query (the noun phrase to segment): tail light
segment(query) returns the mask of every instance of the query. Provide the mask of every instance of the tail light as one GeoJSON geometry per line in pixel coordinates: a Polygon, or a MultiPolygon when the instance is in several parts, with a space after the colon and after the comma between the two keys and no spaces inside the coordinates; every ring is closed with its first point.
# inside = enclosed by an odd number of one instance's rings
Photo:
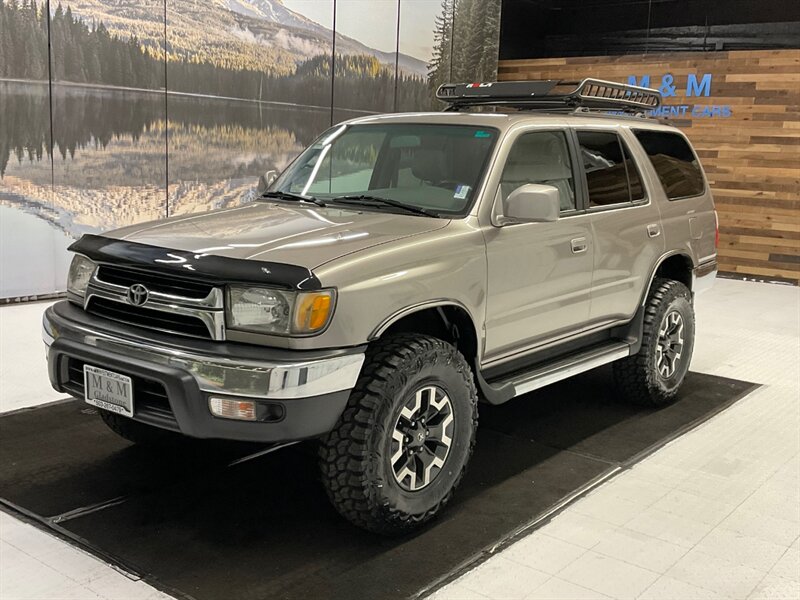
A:
{"type": "Polygon", "coordinates": [[[715,209],[714,213],[715,215],[715,249],[718,249],[719,247],[720,236],[719,231],[719,219],[718,214],[715,209]]]}

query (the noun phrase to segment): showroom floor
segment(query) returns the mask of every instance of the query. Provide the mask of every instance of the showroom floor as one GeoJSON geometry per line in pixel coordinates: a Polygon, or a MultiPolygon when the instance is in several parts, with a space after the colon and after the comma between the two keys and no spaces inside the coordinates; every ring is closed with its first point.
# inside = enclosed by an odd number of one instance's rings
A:
{"type": "MultiPolygon", "coordinates": [[[[435,593],[434,598],[781,598],[800,599],[800,354],[800,288],[727,280],[719,280],[714,289],[699,299],[697,343],[692,370],[764,384],[744,399],[595,490],[530,534],[435,593]]],[[[153,598],[165,596],[143,582],[131,580],[100,561],[0,511],[0,598],[153,598]]],[[[39,333],[39,317],[46,303],[0,307],[0,411],[4,412],[60,399],[47,382],[39,333]]]]}

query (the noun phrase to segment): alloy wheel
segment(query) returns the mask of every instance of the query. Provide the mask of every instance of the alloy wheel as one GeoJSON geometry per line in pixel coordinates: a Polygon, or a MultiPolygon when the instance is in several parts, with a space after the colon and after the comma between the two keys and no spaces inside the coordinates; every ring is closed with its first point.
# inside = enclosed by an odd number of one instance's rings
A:
{"type": "Polygon", "coordinates": [[[409,491],[418,491],[429,485],[441,471],[449,454],[453,439],[454,418],[451,400],[443,389],[434,385],[428,385],[417,390],[401,410],[393,430],[390,462],[395,479],[402,489],[409,491]]]}
{"type": "Polygon", "coordinates": [[[673,310],[665,315],[658,333],[658,340],[656,350],[656,364],[659,375],[664,379],[668,379],[674,375],[680,362],[684,346],[684,340],[683,336],[684,328],[683,318],[678,311],[673,310]]]}

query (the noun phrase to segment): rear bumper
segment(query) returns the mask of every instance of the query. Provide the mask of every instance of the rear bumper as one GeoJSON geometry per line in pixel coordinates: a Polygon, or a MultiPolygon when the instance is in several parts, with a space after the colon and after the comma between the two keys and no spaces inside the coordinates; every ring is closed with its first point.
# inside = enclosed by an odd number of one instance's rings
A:
{"type": "Polygon", "coordinates": [[[232,343],[209,342],[159,334],[115,323],[93,316],[66,302],[61,302],[46,310],[43,319],[43,337],[48,350],[49,376],[54,389],[83,398],[82,364],[89,364],[134,377],[134,419],[193,437],[270,442],[297,440],[321,435],[331,430],[341,414],[364,361],[364,347],[322,352],[299,352],[232,343]],[[251,422],[218,418],[209,411],[210,396],[254,399],[273,420],[251,422]]]}
{"type": "Polygon", "coordinates": [[[705,261],[693,269],[692,276],[692,290],[695,294],[703,292],[712,287],[718,271],[718,264],[716,258],[705,261]]]}

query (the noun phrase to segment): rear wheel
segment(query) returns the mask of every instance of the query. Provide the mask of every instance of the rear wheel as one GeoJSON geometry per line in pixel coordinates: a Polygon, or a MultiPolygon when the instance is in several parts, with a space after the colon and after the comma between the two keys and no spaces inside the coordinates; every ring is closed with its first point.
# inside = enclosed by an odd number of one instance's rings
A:
{"type": "Polygon", "coordinates": [[[641,347],[637,354],[614,363],[614,375],[616,384],[624,399],[635,404],[651,406],[661,406],[671,403],[675,398],[688,370],[694,346],[695,318],[689,288],[677,281],[657,278],[653,283],[646,302],[641,347]]]}
{"type": "Polygon", "coordinates": [[[99,410],[102,421],[115,433],[121,437],[131,442],[141,445],[155,446],[160,445],[166,445],[175,442],[178,437],[171,432],[163,430],[105,410],[99,410]]]}
{"type": "Polygon", "coordinates": [[[446,504],[463,476],[474,445],[477,422],[477,393],[470,368],[465,359],[452,345],[436,338],[420,335],[402,334],[377,342],[370,350],[359,380],[335,429],[323,439],[320,449],[320,465],[323,483],[334,506],[344,517],[364,529],[383,534],[400,534],[419,526],[434,517],[446,504]]]}

